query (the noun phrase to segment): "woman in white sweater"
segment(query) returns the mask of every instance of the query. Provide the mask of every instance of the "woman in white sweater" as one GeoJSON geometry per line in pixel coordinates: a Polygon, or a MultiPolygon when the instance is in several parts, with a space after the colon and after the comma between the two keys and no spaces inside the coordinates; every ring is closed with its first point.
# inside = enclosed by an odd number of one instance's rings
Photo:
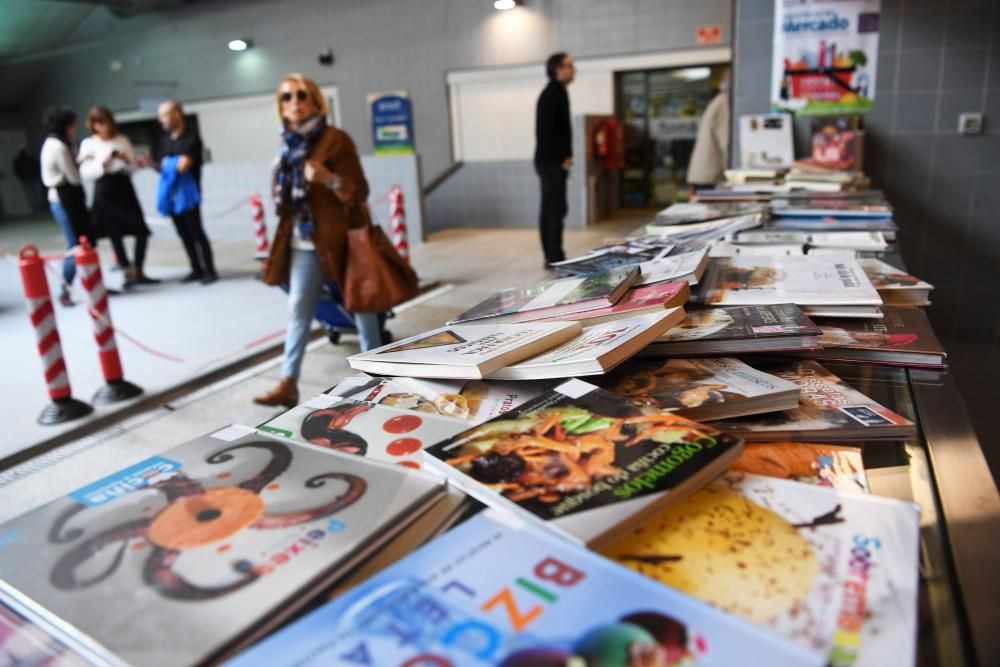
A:
{"type": "Polygon", "coordinates": [[[93,106],[87,115],[87,127],[91,134],[81,144],[78,156],[81,177],[95,182],[92,217],[100,235],[110,239],[119,263],[125,274],[124,287],[160,282],[144,275],[143,268],[150,231],[145,222],[144,216],[131,181],[131,174],[137,166],[135,152],[130,140],[119,131],[110,110],[102,106],[93,106]],[[124,236],[135,236],[133,262],[129,258],[123,240],[124,236]]]}
{"type": "MultiPolygon", "coordinates": [[[[76,114],[66,107],[54,107],[45,112],[43,123],[47,135],[42,147],[40,157],[42,182],[48,189],[48,199],[51,212],[63,232],[69,251],[78,246],[80,236],[87,236],[93,244],[96,239],[86,206],[80,175],[70,147],[77,130],[76,114]]],[[[68,290],[76,275],[75,261],[70,251],[63,262],[63,285],[59,299],[63,306],[70,306],[74,303],[68,290]]]]}

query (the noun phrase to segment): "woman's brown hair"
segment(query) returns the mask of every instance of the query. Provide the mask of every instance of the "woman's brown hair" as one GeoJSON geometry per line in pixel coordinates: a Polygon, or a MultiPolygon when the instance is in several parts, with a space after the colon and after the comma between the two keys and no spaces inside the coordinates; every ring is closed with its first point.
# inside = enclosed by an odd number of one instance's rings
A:
{"type": "Polygon", "coordinates": [[[109,125],[111,132],[111,136],[115,136],[119,133],[119,129],[112,113],[107,107],[103,106],[95,105],[88,112],[86,120],[86,127],[91,134],[95,134],[94,126],[95,122],[103,122],[109,125]]]}
{"type": "Polygon", "coordinates": [[[276,106],[279,119],[279,122],[284,123],[284,119],[282,115],[281,98],[281,85],[286,82],[292,82],[296,84],[301,88],[305,89],[321,114],[328,116],[329,112],[327,100],[320,89],[317,83],[311,79],[299,73],[290,73],[283,76],[279,82],[276,91],[276,106]]]}

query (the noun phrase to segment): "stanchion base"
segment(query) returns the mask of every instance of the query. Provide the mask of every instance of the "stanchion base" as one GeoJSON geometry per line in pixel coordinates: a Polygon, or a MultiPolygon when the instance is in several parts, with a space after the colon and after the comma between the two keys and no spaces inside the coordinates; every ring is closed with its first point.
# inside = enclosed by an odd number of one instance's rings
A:
{"type": "Polygon", "coordinates": [[[71,397],[69,398],[55,400],[44,409],[38,418],[38,423],[42,425],[52,425],[76,419],[87,415],[94,411],[90,405],[71,397]]]}
{"type": "Polygon", "coordinates": [[[94,395],[92,399],[93,403],[99,405],[113,403],[123,401],[140,395],[144,392],[141,388],[134,384],[124,380],[118,380],[109,382],[98,390],[94,395]]]}

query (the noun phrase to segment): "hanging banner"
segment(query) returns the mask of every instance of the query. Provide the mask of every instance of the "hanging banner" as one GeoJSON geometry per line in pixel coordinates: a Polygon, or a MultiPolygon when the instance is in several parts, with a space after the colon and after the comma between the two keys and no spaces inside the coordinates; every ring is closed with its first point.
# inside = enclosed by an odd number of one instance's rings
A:
{"type": "Polygon", "coordinates": [[[413,136],[412,105],[407,93],[403,91],[394,91],[387,93],[374,93],[367,96],[371,115],[373,139],[373,151],[375,155],[414,153],[413,136]]]}
{"type": "Polygon", "coordinates": [[[775,0],[775,13],[771,97],[773,109],[804,115],[829,115],[853,113],[867,113],[873,106],[877,62],[880,0],[775,0]]]}

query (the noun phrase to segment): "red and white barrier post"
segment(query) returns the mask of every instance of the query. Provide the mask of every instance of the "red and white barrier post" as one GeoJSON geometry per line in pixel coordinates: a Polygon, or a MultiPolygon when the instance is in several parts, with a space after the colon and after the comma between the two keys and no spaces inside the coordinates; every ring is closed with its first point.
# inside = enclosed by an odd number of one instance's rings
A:
{"type": "Polygon", "coordinates": [[[92,399],[94,403],[101,404],[111,403],[129,399],[139,395],[143,392],[141,388],[125,380],[114,334],[108,302],[108,296],[103,283],[98,254],[90,245],[86,237],[80,237],[80,245],[75,252],[76,262],[87,297],[89,305],[89,311],[94,323],[94,337],[98,346],[99,358],[106,384],[98,390],[92,399]]]}
{"type": "Polygon", "coordinates": [[[400,186],[394,185],[389,191],[391,237],[394,246],[399,255],[408,262],[410,258],[408,246],[403,193],[400,186]]]}
{"type": "Polygon", "coordinates": [[[68,374],[63,355],[43,260],[34,246],[29,245],[21,248],[19,256],[19,267],[24,291],[27,301],[30,318],[36,332],[38,350],[42,361],[45,379],[52,403],[45,407],[38,419],[39,424],[47,425],[60,423],[84,416],[92,412],[93,407],[72,397],[68,374]]]}
{"type": "Polygon", "coordinates": [[[256,244],[256,248],[255,259],[261,260],[266,258],[269,253],[269,246],[263,202],[259,194],[253,194],[250,199],[256,244]]]}

